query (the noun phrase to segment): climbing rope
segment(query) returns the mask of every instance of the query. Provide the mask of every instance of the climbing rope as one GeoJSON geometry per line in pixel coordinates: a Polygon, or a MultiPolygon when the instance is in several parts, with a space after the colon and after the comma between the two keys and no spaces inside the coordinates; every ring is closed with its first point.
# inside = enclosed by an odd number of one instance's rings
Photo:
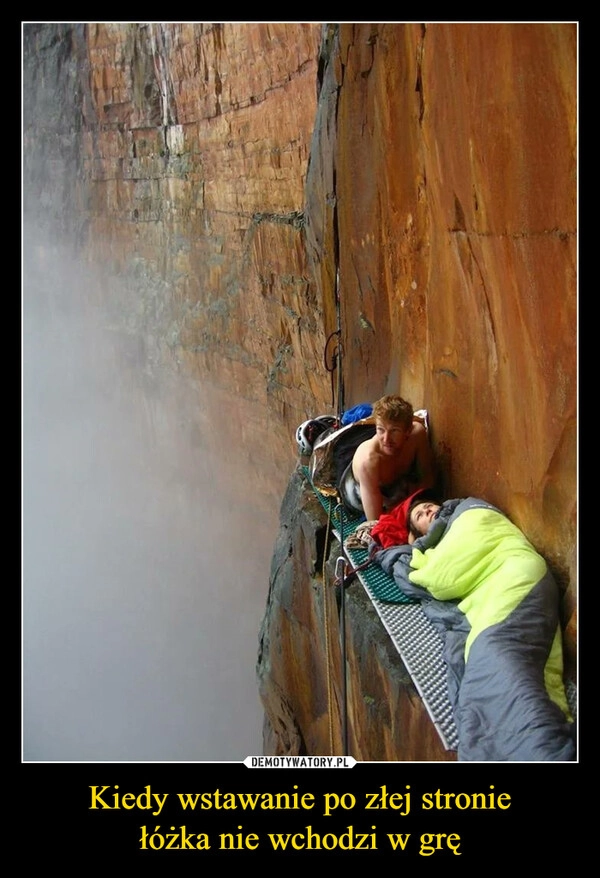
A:
{"type": "MultiPolygon", "coordinates": [[[[344,511],[342,503],[337,506],[339,512],[341,556],[337,559],[335,584],[340,586],[340,623],[342,692],[341,729],[343,755],[348,755],[347,709],[346,635],[345,624],[345,572],[347,567],[344,544],[344,511]]],[[[336,272],[336,284],[335,293],[337,320],[337,328],[329,336],[326,342],[324,354],[325,368],[332,374],[332,408],[335,400],[334,381],[334,373],[337,368],[337,423],[341,425],[344,402],[344,392],[342,362],[341,323],[341,308],[339,290],[339,267],[336,272]],[[328,352],[332,338],[337,338],[337,344],[328,360],[328,352]]],[[[329,540],[333,510],[333,498],[330,498],[326,537],[323,557],[324,613],[327,678],[328,716],[331,755],[334,755],[333,709],[334,705],[332,678],[332,664],[330,636],[329,604],[326,585],[326,561],[328,556],[329,540]]]]}
{"type": "MultiPolygon", "coordinates": [[[[338,560],[338,566],[340,582],[340,620],[342,693],[342,739],[343,755],[348,755],[347,702],[346,636],[345,587],[346,589],[345,572],[347,567],[344,543],[344,507],[341,501],[339,505],[341,564],[338,560]]],[[[344,410],[343,354],[341,301],[339,279],[339,254],[337,252],[335,292],[338,342],[337,351],[338,388],[337,399],[338,422],[341,426],[344,410]]]]}
{"type": "Polygon", "coordinates": [[[345,592],[346,584],[345,580],[346,562],[344,544],[344,523],[343,508],[340,504],[340,540],[341,554],[337,562],[336,569],[337,577],[340,582],[340,621],[341,659],[342,691],[342,739],[343,755],[348,755],[347,707],[347,681],[346,658],[346,631],[345,592]]]}
{"type": "Polygon", "coordinates": [[[330,629],[328,606],[329,606],[326,582],[327,584],[326,565],[328,554],[331,525],[333,498],[330,497],[328,517],[323,556],[322,576],[323,588],[323,604],[325,635],[325,651],[326,651],[328,720],[329,733],[330,755],[335,755],[334,733],[332,716],[333,696],[332,671],[332,663],[330,629]]]}

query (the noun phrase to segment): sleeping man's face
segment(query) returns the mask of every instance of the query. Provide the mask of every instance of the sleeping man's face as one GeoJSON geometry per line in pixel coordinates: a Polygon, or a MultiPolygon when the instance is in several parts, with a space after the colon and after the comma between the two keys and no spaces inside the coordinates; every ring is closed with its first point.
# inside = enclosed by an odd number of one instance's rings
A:
{"type": "Polygon", "coordinates": [[[440,505],[429,501],[424,501],[413,506],[408,523],[410,528],[415,531],[420,535],[426,534],[431,523],[441,507],[440,505]]]}

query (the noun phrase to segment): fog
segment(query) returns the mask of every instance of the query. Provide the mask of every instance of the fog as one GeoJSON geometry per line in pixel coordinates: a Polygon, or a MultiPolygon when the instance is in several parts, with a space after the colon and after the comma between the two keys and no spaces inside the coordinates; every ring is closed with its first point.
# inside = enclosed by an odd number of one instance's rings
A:
{"type": "Polygon", "coordinates": [[[200,427],[211,422],[203,389],[173,375],[163,381],[151,367],[152,341],[124,331],[115,319],[119,304],[91,294],[95,278],[65,250],[47,244],[25,227],[22,308],[22,447],[23,761],[230,761],[261,753],[262,712],[255,676],[259,628],[265,605],[275,520],[265,521],[255,514],[240,471],[237,492],[226,489],[222,462],[207,454],[200,427]]]}

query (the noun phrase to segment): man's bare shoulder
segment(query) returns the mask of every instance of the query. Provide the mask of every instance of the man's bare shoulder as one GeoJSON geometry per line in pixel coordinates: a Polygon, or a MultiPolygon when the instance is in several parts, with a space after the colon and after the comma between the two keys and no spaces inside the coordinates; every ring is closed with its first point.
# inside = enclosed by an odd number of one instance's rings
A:
{"type": "Polygon", "coordinates": [[[377,467],[380,455],[378,449],[376,437],[372,437],[359,444],[354,454],[352,468],[355,475],[359,475],[360,472],[373,469],[377,467]]]}
{"type": "Polygon", "coordinates": [[[425,439],[428,439],[428,434],[426,429],[423,423],[419,421],[415,420],[412,425],[411,433],[410,434],[411,438],[415,440],[415,442],[421,442],[425,439]]]}

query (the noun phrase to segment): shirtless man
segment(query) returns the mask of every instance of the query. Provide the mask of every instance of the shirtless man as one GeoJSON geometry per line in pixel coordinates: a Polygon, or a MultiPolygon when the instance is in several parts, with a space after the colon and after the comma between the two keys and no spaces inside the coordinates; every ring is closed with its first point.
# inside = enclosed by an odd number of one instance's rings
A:
{"type": "Polygon", "coordinates": [[[377,520],[383,511],[387,512],[419,487],[428,488],[433,487],[435,480],[435,466],[426,428],[421,422],[413,419],[413,406],[398,395],[389,395],[381,398],[372,406],[376,425],[376,435],[359,445],[352,460],[351,471],[367,521],[377,520]]]}

